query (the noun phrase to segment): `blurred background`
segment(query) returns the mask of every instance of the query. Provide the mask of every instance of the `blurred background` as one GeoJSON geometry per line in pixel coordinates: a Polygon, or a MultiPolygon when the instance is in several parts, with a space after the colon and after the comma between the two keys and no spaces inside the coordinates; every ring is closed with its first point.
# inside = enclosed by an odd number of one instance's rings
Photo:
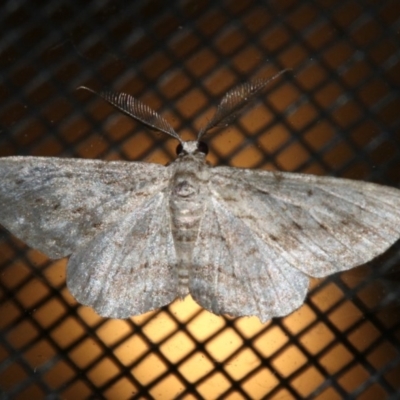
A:
{"type": "MultiPolygon", "coordinates": [[[[150,131],[91,94],[75,88],[81,85],[130,93],[161,113],[185,139],[190,139],[209,118],[220,98],[235,85],[258,77],[269,77],[285,68],[293,69],[270,84],[255,106],[226,129],[210,133],[206,138],[210,148],[209,160],[212,164],[318,174],[372,181],[400,188],[400,3],[395,0],[321,0],[209,1],[203,0],[169,1],[121,1],[11,0],[2,2],[0,17],[0,156],[27,155],[145,161],[165,164],[175,158],[176,139],[150,131]]],[[[26,246],[1,227],[0,234],[0,399],[217,399],[397,399],[400,395],[400,273],[399,244],[365,266],[321,280],[312,280],[306,303],[291,315],[261,324],[257,317],[232,318],[214,315],[200,308],[190,297],[155,311],[126,320],[101,319],[92,309],[77,304],[65,285],[66,259],[53,261],[26,246]]]]}

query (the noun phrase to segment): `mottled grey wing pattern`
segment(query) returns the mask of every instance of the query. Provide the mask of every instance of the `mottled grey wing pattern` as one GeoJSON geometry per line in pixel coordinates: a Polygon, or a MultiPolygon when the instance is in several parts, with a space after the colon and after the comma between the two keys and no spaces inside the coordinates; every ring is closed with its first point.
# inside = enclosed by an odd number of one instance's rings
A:
{"type": "Polygon", "coordinates": [[[163,166],[156,164],[133,162],[107,162],[98,160],[53,158],[47,157],[8,157],[0,159],[0,220],[2,225],[30,246],[41,251],[52,258],[59,258],[69,255],[116,221],[122,220],[148,198],[161,191],[168,183],[170,171],[163,166]]]}
{"type": "Polygon", "coordinates": [[[306,295],[308,286],[308,278],[301,272],[293,267],[278,250],[270,247],[262,239],[252,228],[221,201],[216,197],[212,197],[207,206],[200,226],[199,235],[193,253],[193,263],[189,282],[190,292],[193,298],[203,307],[216,314],[228,314],[232,316],[257,315],[263,323],[273,317],[287,315],[302,304],[306,295]]]}
{"type": "Polygon", "coordinates": [[[146,202],[105,231],[102,232],[71,256],[68,264],[67,275],[67,284],[69,289],[78,302],[93,307],[100,316],[115,318],[127,318],[133,315],[141,314],[168,304],[176,298],[177,288],[176,263],[176,255],[171,231],[167,189],[146,201],[146,202]]]}
{"type": "Polygon", "coordinates": [[[291,264],[305,273],[315,277],[321,277],[365,263],[383,252],[400,237],[400,198],[398,189],[371,183],[330,177],[321,177],[310,175],[219,167],[213,170],[212,187],[215,195],[224,206],[241,219],[272,248],[278,249],[291,264]],[[237,190],[241,191],[240,201],[235,201],[237,190]]]}
{"type": "Polygon", "coordinates": [[[306,293],[308,278],[302,273],[315,277],[321,277],[365,263],[383,252],[400,237],[400,197],[397,189],[369,183],[335,178],[298,174],[217,167],[211,170],[210,188],[212,200],[209,204],[203,219],[193,258],[194,269],[190,287],[193,297],[204,307],[218,313],[227,313],[233,315],[258,315],[263,322],[273,316],[286,315],[301,305],[306,293]]]}

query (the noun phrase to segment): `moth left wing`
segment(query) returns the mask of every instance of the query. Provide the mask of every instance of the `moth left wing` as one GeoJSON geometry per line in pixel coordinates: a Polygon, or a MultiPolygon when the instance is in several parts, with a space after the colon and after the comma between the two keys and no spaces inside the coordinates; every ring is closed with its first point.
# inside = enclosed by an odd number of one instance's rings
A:
{"type": "Polygon", "coordinates": [[[170,171],[162,165],[148,163],[56,158],[46,157],[14,157],[0,158],[0,223],[12,233],[32,247],[44,253],[51,258],[59,258],[69,255],[90,240],[101,231],[131,212],[146,200],[162,190],[168,183],[170,171]]]}
{"type": "Polygon", "coordinates": [[[202,307],[218,315],[225,314],[238,317],[256,315],[264,322],[275,316],[283,316],[288,314],[299,307],[304,301],[307,291],[309,279],[306,275],[292,266],[278,250],[270,247],[257,236],[240,216],[236,216],[221,202],[215,196],[210,196],[200,225],[198,237],[193,250],[193,261],[189,276],[189,289],[192,296],[202,307]]]}
{"type": "Polygon", "coordinates": [[[322,277],[363,264],[383,252],[400,238],[400,190],[370,183],[310,175],[216,167],[210,171],[212,175],[209,184],[210,195],[193,252],[193,267],[189,281],[190,293],[199,304],[217,314],[227,313],[234,316],[257,315],[263,322],[274,316],[284,316],[299,307],[304,301],[308,284],[308,276],[322,277]]]}
{"type": "Polygon", "coordinates": [[[372,183],[332,177],[324,177],[306,174],[278,172],[221,167],[212,169],[213,176],[210,185],[214,196],[235,216],[241,218],[254,233],[273,248],[282,252],[287,260],[297,269],[313,277],[322,277],[366,263],[385,251],[400,238],[400,190],[394,188],[372,183]]]}

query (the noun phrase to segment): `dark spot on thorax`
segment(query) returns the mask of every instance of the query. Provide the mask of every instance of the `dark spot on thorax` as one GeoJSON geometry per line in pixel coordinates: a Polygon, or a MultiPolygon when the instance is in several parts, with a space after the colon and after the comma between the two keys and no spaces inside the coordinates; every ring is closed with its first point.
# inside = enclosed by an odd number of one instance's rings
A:
{"type": "Polygon", "coordinates": [[[180,197],[187,198],[192,196],[196,194],[197,190],[196,189],[192,184],[185,180],[174,185],[173,190],[174,194],[180,197]]]}

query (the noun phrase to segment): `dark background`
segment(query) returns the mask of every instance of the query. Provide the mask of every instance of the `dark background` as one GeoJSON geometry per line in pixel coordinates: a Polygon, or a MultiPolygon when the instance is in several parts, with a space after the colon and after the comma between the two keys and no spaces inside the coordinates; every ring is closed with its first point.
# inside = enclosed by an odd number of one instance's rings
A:
{"type": "MultiPolygon", "coordinates": [[[[299,1],[295,0],[257,1],[9,1],[2,2],[0,16],[0,156],[31,155],[131,160],[165,163],[174,159],[175,139],[148,131],[88,92],[75,90],[79,85],[128,92],[146,103],[167,118],[184,139],[193,138],[199,127],[206,121],[218,101],[232,86],[259,76],[268,77],[285,68],[293,68],[268,88],[258,104],[229,128],[206,137],[210,148],[209,160],[215,164],[340,176],[400,187],[400,34],[400,3],[396,1],[299,1]]],[[[313,280],[306,304],[290,316],[261,324],[256,317],[234,319],[214,316],[198,307],[190,298],[159,310],[124,321],[100,319],[92,310],[76,303],[65,286],[65,260],[53,261],[26,246],[2,229],[0,235],[0,399],[127,399],[131,398],[234,399],[257,398],[278,399],[397,399],[400,394],[399,264],[398,245],[365,266],[321,280],[313,280]]]]}

